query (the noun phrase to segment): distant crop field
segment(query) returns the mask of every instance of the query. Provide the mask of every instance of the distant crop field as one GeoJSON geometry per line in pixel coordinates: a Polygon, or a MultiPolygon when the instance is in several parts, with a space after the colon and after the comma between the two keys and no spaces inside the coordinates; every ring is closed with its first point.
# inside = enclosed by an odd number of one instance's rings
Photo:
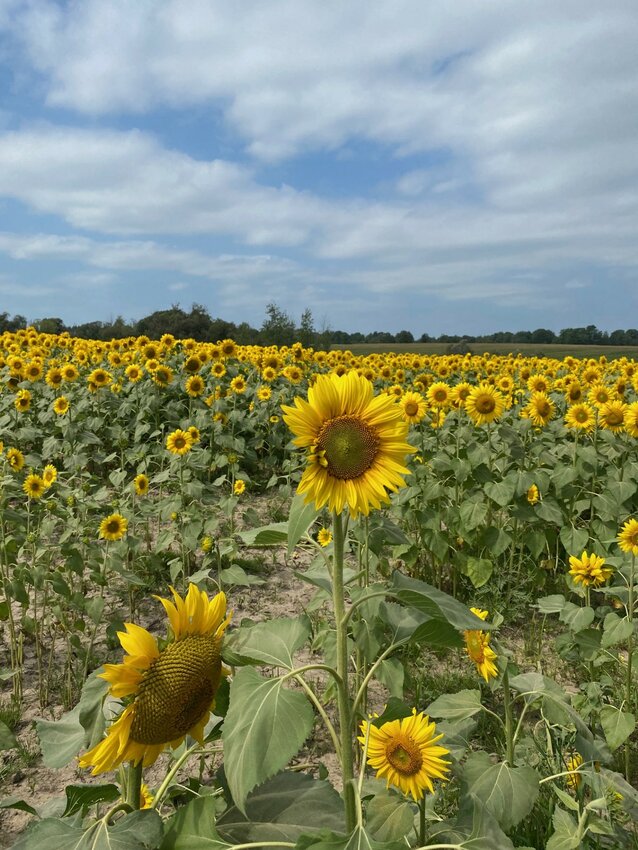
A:
{"type": "MultiPolygon", "coordinates": [[[[638,346],[619,346],[554,344],[522,343],[515,344],[505,343],[467,343],[471,354],[480,354],[487,353],[503,355],[520,353],[526,356],[552,357],[558,359],[570,356],[581,358],[597,358],[604,355],[610,360],[624,357],[632,359],[638,359],[638,346]]],[[[437,355],[449,353],[457,343],[376,343],[332,345],[330,350],[349,350],[356,355],[365,355],[373,353],[387,353],[394,352],[399,354],[412,353],[437,355]]]]}

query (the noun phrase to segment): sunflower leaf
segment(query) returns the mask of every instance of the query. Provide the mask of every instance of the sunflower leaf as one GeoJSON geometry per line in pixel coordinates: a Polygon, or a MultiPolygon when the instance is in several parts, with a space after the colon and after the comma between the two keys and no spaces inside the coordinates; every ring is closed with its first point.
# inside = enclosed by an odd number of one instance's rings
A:
{"type": "Polygon", "coordinates": [[[486,808],[496,819],[504,830],[508,830],[527,816],[532,809],[539,793],[539,780],[535,771],[528,767],[509,767],[505,762],[493,763],[486,752],[477,752],[469,756],[463,768],[463,780],[469,792],[483,802],[486,808]]]}
{"type": "Polygon", "coordinates": [[[237,807],[245,814],[247,796],[250,791],[282,769],[299,750],[312,729],[313,721],[313,712],[304,694],[286,689],[281,678],[265,679],[251,667],[245,667],[237,673],[231,685],[229,710],[225,720],[223,736],[224,750],[224,762],[230,791],[237,807]]]}
{"type": "Polygon", "coordinates": [[[216,799],[211,796],[202,796],[194,799],[180,809],[168,822],[166,826],[164,839],[161,845],[161,850],[222,850],[230,845],[220,838],[215,828],[216,810],[216,799]]]}
{"type": "Polygon", "coordinates": [[[250,659],[264,665],[293,669],[294,665],[293,657],[295,652],[306,642],[311,632],[311,623],[305,615],[297,618],[281,618],[259,623],[245,628],[241,627],[228,636],[225,649],[242,658],[250,659]]]}

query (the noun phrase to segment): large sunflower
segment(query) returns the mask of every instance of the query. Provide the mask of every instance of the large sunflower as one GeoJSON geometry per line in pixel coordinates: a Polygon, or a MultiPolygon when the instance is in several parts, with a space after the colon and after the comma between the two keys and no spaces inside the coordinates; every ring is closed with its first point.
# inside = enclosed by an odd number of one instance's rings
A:
{"type": "Polygon", "coordinates": [[[341,376],[333,374],[320,375],[308,392],[308,402],[298,397],[294,399],[295,407],[282,405],[285,421],[296,436],[293,443],[308,450],[307,464],[298,489],[319,509],[327,504],[330,510],[340,513],[346,505],[354,518],[360,513],[367,515],[371,507],[377,508],[389,500],[388,491],[395,491],[406,484],[402,475],[410,474],[405,465],[406,456],[415,450],[406,441],[409,423],[402,421],[402,410],[396,399],[384,393],[375,397],[371,383],[354,371],[341,376]]]}
{"type": "Polygon", "coordinates": [[[432,794],[434,790],[432,779],[446,780],[450,762],[441,757],[449,754],[449,750],[437,743],[443,738],[443,734],[436,735],[436,727],[434,722],[430,722],[428,716],[413,709],[412,716],[387,722],[379,727],[364,720],[361,725],[361,735],[358,739],[363,746],[367,743],[367,763],[377,771],[377,777],[386,778],[388,787],[391,783],[406,794],[411,794],[416,801],[422,799],[425,788],[432,794]]]}
{"type": "Polygon", "coordinates": [[[505,399],[491,384],[483,383],[472,388],[465,401],[465,410],[476,425],[488,424],[499,418],[503,413],[505,406],[505,399]]]}
{"type": "Polygon", "coordinates": [[[106,738],[80,758],[80,767],[93,767],[93,775],[114,769],[126,761],[147,766],[153,764],[167,744],[176,749],[188,734],[203,744],[203,735],[222,674],[221,652],[222,636],[230,620],[226,615],[226,597],[222,592],[210,599],[192,583],[184,600],[172,587],[173,601],[157,597],[164,607],[170,624],[170,638],[161,650],[156,638],[143,628],[131,623],[125,623],[126,632],[117,632],[125,654],[122,664],[107,664],[100,676],[109,682],[111,696],[131,700],[109,729],[106,738]]]}

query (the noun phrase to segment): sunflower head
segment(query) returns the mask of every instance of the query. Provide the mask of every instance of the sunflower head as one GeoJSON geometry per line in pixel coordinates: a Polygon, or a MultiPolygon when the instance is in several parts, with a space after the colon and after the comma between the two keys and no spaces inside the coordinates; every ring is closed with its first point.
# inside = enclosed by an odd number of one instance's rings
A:
{"type": "Polygon", "coordinates": [[[126,533],[128,525],[128,520],[119,513],[114,513],[103,519],[100,524],[99,531],[99,537],[109,541],[116,541],[121,539],[126,533]]]}
{"type": "Polygon", "coordinates": [[[93,767],[93,774],[111,770],[126,761],[150,766],[167,745],[177,747],[188,733],[202,743],[204,731],[222,675],[221,648],[223,634],[230,620],[226,613],[226,598],[222,592],[210,599],[192,583],[184,599],[171,587],[173,600],[157,597],[165,609],[170,626],[165,648],[160,649],[157,639],[144,629],[132,623],[125,624],[125,631],[117,633],[125,653],[122,663],[106,665],[101,677],[109,682],[111,695],[128,703],[117,720],[110,727],[106,738],[80,759],[80,767],[93,767]]]}
{"type": "Polygon", "coordinates": [[[569,574],[572,578],[575,585],[579,583],[586,588],[591,586],[598,587],[603,584],[610,578],[613,573],[613,568],[605,564],[605,559],[592,553],[590,554],[583,550],[581,557],[570,556],[569,561],[570,567],[569,574]]]}
{"type": "Polygon", "coordinates": [[[437,743],[443,738],[443,734],[436,735],[435,723],[429,721],[429,717],[413,709],[412,716],[391,721],[378,726],[371,722],[363,721],[360,728],[361,735],[358,739],[364,749],[367,747],[367,763],[377,771],[377,777],[386,779],[388,787],[392,784],[406,794],[411,794],[414,800],[421,800],[425,791],[434,792],[433,779],[446,780],[450,762],[442,757],[449,754],[449,750],[437,743]]]}
{"type": "Polygon", "coordinates": [[[625,523],[620,531],[617,540],[622,551],[630,553],[635,556],[638,555],[638,520],[632,518],[625,522],[625,523]]]}

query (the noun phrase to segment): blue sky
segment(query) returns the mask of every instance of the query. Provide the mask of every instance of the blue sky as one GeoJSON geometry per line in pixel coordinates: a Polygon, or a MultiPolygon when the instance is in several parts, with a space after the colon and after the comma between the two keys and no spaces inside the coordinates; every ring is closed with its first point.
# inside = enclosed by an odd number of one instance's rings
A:
{"type": "Polygon", "coordinates": [[[203,303],[213,316],[260,326],[271,300],[297,319],[308,306],[318,327],[356,331],[408,329],[415,334],[472,333],[594,324],[608,330],[638,325],[638,8],[633,0],[566,0],[526,4],[502,0],[393,0],[389,3],[325,0],[77,0],[0,0],[0,309],[34,318],[59,315],[67,324],[122,316],[132,320],[175,304],[203,303]]]}

